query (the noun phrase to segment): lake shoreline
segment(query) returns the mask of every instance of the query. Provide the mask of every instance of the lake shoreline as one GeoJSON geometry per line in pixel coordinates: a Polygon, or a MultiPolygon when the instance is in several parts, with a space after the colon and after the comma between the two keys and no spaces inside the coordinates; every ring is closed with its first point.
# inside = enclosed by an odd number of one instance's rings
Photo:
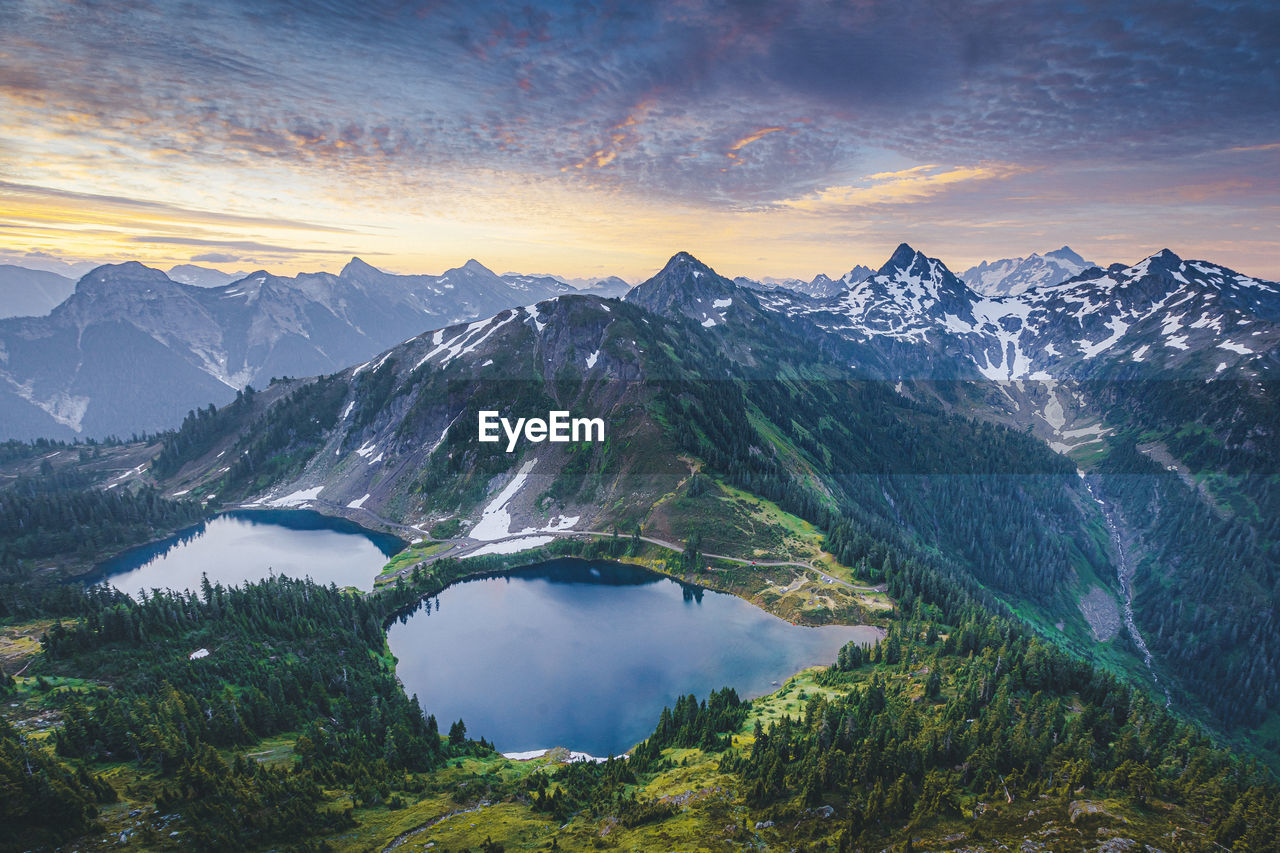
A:
{"type": "Polygon", "coordinates": [[[402,538],[367,529],[352,521],[309,510],[261,508],[249,509],[223,509],[165,536],[124,549],[102,559],[69,580],[88,585],[107,583],[125,592],[140,578],[144,588],[199,589],[202,575],[225,586],[254,582],[274,574],[300,579],[307,576],[323,586],[331,583],[373,593],[378,573],[387,561],[409,545],[402,538]],[[312,534],[327,542],[327,547],[317,547],[312,534]]]}
{"type": "MultiPolygon", "coordinates": [[[[679,554],[648,541],[640,543],[639,553],[604,553],[602,549],[610,544],[610,537],[596,533],[567,532],[557,534],[551,543],[511,554],[492,554],[479,557],[455,557],[448,552],[426,557],[417,563],[426,573],[420,585],[426,589],[423,598],[438,594],[450,585],[466,578],[492,575],[567,558],[600,559],[637,567],[678,582],[735,596],[777,617],[795,624],[815,627],[820,625],[871,626],[883,629],[891,616],[894,605],[881,591],[870,589],[889,606],[874,612],[858,594],[865,588],[827,584],[823,592],[845,595],[847,606],[840,611],[819,608],[807,610],[788,605],[788,599],[775,594],[777,584],[766,583],[765,575],[778,575],[777,567],[743,565],[737,561],[706,558],[698,565],[705,565],[711,570],[682,573],[673,570],[670,561],[679,554]],[[449,566],[441,578],[437,573],[440,566],[449,566]],[[466,569],[468,563],[480,564],[473,570],[466,569]]],[[[412,565],[395,574],[380,576],[379,589],[394,587],[398,581],[411,581],[412,565]]],[[[803,578],[808,570],[819,577],[813,582],[821,587],[821,572],[809,569],[799,572],[803,578]]]]}
{"type": "Polygon", "coordinates": [[[812,666],[830,666],[845,643],[874,644],[884,636],[880,627],[865,624],[805,626],[789,622],[738,596],[606,557],[567,557],[523,566],[491,567],[453,579],[442,591],[399,612],[388,624],[387,641],[402,688],[442,719],[465,719],[474,736],[483,735],[505,752],[537,753],[554,744],[594,756],[619,753],[645,737],[663,707],[690,693],[700,696],[729,685],[749,700],[771,694],[796,673],[812,666]]]}

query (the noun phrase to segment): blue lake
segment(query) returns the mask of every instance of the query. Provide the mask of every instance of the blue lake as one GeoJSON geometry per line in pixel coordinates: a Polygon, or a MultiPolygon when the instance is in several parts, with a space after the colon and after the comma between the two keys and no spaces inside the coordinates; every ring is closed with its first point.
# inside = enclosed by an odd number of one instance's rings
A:
{"type": "Polygon", "coordinates": [[[255,510],[224,513],[157,543],[134,548],[100,564],[92,581],[105,581],[128,594],[159,588],[199,590],[202,574],[207,574],[211,582],[229,586],[263,578],[271,574],[313,578],[318,583],[372,590],[376,576],[389,557],[405,546],[398,538],[368,531],[351,522],[305,510],[255,510]]]}
{"type": "Polygon", "coordinates": [[[485,737],[506,753],[562,746],[600,756],[624,753],[652,731],[663,707],[673,705],[679,695],[692,693],[702,699],[713,689],[732,685],[744,699],[764,694],[805,666],[831,663],[845,642],[876,642],[880,631],[869,626],[796,627],[734,596],[693,587],[627,565],[565,560],[456,584],[390,627],[389,640],[406,693],[417,695],[425,712],[434,714],[445,731],[453,720],[464,719],[470,737],[485,737]]]}

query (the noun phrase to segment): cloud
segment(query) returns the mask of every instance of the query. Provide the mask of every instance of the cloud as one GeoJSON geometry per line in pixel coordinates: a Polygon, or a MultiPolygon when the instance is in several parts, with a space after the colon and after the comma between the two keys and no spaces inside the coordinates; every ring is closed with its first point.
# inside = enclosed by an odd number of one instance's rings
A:
{"type": "Polygon", "coordinates": [[[421,182],[430,174],[499,168],[711,203],[758,203],[816,190],[865,160],[868,148],[891,150],[921,162],[1015,161],[1042,165],[1078,158],[1125,161],[1271,143],[1280,110],[1276,29],[1259,4],[1225,2],[1194,6],[1091,0],[1066,8],[1046,0],[984,0],[960,12],[941,0],[764,4],[703,0],[630,8],[588,1],[530,9],[520,3],[439,1],[422,8],[392,0],[352,7],[336,2],[223,2],[186,17],[164,2],[111,10],[78,3],[50,15],[36,0],[15,0],[0,12],[0,26],[22,36],[0,61],[0,97],[51,127],[172,158],[224,165],[270,161],[334,178],[421,182]],[[723,170],[725,153],[760,139],[759,128],[787,127],[789,140],[752,151],[752,167],[723,170]]]}
{"type": "Polygon", "coordinates": [[[61,211],[70,203],[97,210],[111,210],[164,217],[165,219],[213,225],[253,226],[334,233],[355,233],[352,228],[318,224],[285,218],[244,215],[217,211],[201,210],[157,201],[19,183],[0,180],[0,201],[9,207],[24,203],[53,207],[61,211]]]}
{"type": "Polygon", "coordinates": [[[785,128],[781,127],[767,127],[756,131],[734,142],[729,148],[730,154],[739,150],[771,133],[782,132],[785,128]]]}
{"type": "Polygon", "coordinates": [[[242,256],[227,253],[213,252],[193,255],[190,261],[195,262],[220,263],[236,263],[242,260],[242,256]]]}
{"type": "Polygon", "coordinates": [[[892,172],[880,172],[865,176],[860,183],[827,187],[798,199],[785,202],[785,206],[815,212],[886,205],[909,204],[944,193],[958,186],[979,182],[1003,179],[1026,173],[1028,169],[1008,164],[992,164],[980,166],[960,166],[948,168],[937,165],[923,165],[892,172]]]}
{"type": "Polygon", "coordinates": [[[128,242],[136,244],[153,245],[174,245],[198,247],[218,247],[238,250],[244,252],[254,252],[287,256],[310,255],[331,255],[348,256],[354,254],[351,248],[328,249],[305,247],[294,247],[266,244],[254,241],[205,239],[162,235],[141,235],[128,238],[128,242]]]}
{"type": "MultiPolygon", "coordinates": [[[[798,0],[782,3],[700,0],[648,5],[596,0],[531,5],[493,0],[367,0],[220,0],[189,16],[175,0],[111,4],[11,0],[0,4],[0,30],[11,36],[0,56],[0,146],[5,164],[0,203],[19,198],[29,231],[41,223],[291,246],[308,241],[272,230],[349,233],[376,248],[393,249],[371,225],[384,212],[429,223],[433,234],[501,235],[512,244],[536,245],[539,228],[625,231],[669,210],[734,231],[727,214],[748,217],[765,210],[923,210],[1005,183],[989,169],[1022,169],[1059,178],[1037,189],[1046,210],[1080,202],[1073,175],[1117,176],[1134,194],[1176,193],[1177,185],[1216,188],[1203,215],[1248,222],[1259,191],[1238,178],[1239,151],[1273,151],[1280,119],[1280,36],[1272,5],[1258,0],[1157,3],[1150,0],[979,0],[961,7],[948,0],[798,0]],[[917,174],[896,175],[902,164],[931,164],[917,174]]],[[[1007,221],[1009,200],[991,191],[982,210],[948,211],[941,221],[1007,221]]],[[[402,225],[395,238],[412,247],[423,232],[402,225]]],[[[1276,181],[1254,165],[1265,188],[1276,181]]],[[[832,240],[845,237],[832,216],[832,240]]]]}
{"type": "Polygon", "coordinates": [[[1269,143],[1249,146],[1234,147],[1227,149],[1230,152],[1251,152],[1277,150],[1280,149],[1280,142],[1269,143]]]}

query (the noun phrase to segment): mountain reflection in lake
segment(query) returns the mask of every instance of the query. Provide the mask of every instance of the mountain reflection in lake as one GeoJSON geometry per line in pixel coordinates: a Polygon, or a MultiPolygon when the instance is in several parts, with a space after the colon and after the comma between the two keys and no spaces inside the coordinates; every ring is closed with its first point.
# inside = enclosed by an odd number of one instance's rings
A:
{"type": "Polygon", "coordinates": [[[565,560],[454,585],[390,627],[389,640],[406,693],[417,695],[425,712],[434,714],[444,729],[461,717],[473,738],[486,737],[507,753],[562,745],[600,756],[625,752],[653,729],[663,706],[690,692],[703,699],[710,690],[732,685],[744,698],[763,694],[805,666],[833,662],[840,647],[851,641],[875,643],[880,631],[868,626],[796,627],[734,596],[691,586],[629,565],[565,560]]]}
{"type": "Polygon", "coordinates": [[[159,542],[135,548],[100,564],[90,582],[104,581],[128,594],[159,588],[199,590],[202,574],[207,574],[211,582],[232,585],[260,579],[272,574],[301,578],[307,575],[318,583],[372,590],[375,577],[389,556],[399,551],[404,543],[394,537],[372,533],[349,521],[304,510],[260,510],[224,513],[159,542]]]}

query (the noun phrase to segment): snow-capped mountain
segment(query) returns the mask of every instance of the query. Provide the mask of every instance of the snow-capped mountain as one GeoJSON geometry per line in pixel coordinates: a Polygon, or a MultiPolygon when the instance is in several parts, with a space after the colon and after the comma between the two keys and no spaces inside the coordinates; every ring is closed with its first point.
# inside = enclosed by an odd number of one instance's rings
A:
{"type": "MultiPolygon", "coordinates": [[[[687,533],[696,471],[750,492],[814,486],[869,529],[899,531],[969,567],[975,580],[1013,601],[1057,601],[1055,616],[1080,621],[1079,578],[1114,576],[1115,566],[1095,535],[1100,529],[1093,488],[1075,475],[1078,466],[1093,478],[1146,470],[1175,471],[1200,493],[1187,459],[1227,453],[1248,470],[1274,471],[1276,409],[1260,382],[1211,382],[1223,357],[1235,376],[1271,369],[1276,349],[1280,289],[1208,262],[1183,260],[1166,250],[1131,266],[1091,269],[1069,281],[998,299],[978,294],[937,261],[903,244],[874,275],[821,301],[783,289],[763,293],[743,287],[683,252],[621,300],[569,294],[417,335],[358,365],[312,382],[280,382],[239,414],[234,406],[211,422],[222,430],[159,475],[173,494],[205,494],[267,506],[311,505],[329,511],[372,512],[425,530],[448,518],[483,552],[500,539],[519,538],[519,548],[548,543],[551,533],[643,524],[644,533],[674,541],[687,533]],[[494,409],[518,417],[554,406],[608,422],[609,442],[576,447],[526,442],[507,450],[475,441],[476,412],[494,409]],[[292,461],[266,482],[246,460],[269,459],[287,445],[292,461]],[[1049,552],[1052,565],[1016,544],[1047,533],[1046,540],[1078,544],[1049,552]],[[971,532],[969,520],[988,519],[993,531],[1013,531],[1007,543],[971,532]],[[1078,381],[1147,377],[1192,375],[1194,382],[1078,381]],[[972,379],[965,382],[913,382],[916,377],[972,379]],[[1210,390],[1189,402],[1185,386],[1210,390]],[[1178,408],[1166,423],[1151,411],[1178,408]],[[295,440],[297,424],[317,425],[295,440]],[[938,523],[959,513],[962,526],[938,523]]],[[[1202,565],[1164,572],[1191,553],[1174,556],[1133,575],[1148,602],[1168,578],[1175,601],[1204,591],[1202,565]]],[[[1126,523],[1143,536],[1163,507],[1146,497],[1126,523]]],[[[742,543],[736,515],[696,516],[708,535],[726,528],[742,543]]],[[[275,286],[254,276],[232,288],[249,298],[275,286]]],[[[741,501],[711,497],[699,511],[734,512],[741,501]]],[[[142,296],[164,298],[165,278],[153,270],[142,296]]],[[[1249,496],[1250,507],[1272,498],[1261,488],[1249,496]]],[[[1237,612],[1234,595],[1214,607],[1237,612]]],[[[1147,631],[1155,617],[1138,609],[1147,631]]],[[[743,515],[753,532],[761,519],[743,515]]]]}
{"type": "Polygon", "coordinates": [[[506,281],[514,285],[521,281],[549,280],[567,285],[577,292],[593,294],[606,298],[622,296],[630,289],[631,285],[619,276],[609,276],[602,278],[573,278],[549,274],[530,274],[515,272],[506,272],[499,275],[506,281]]]}
{"type": "Polygon", "coordinates": [[[979,321],[971,330],[956,326],[951,330],[962,336],[987,336],[995,339],[973,355],[975,364],[984,376],[997,379],[1124,376],[1147,372],[1133,369],[1136,364],[1170,374],[1208,376],[1239,365],[1245,376],[1272,369],[1266,359],[1253,363],[1254,355],[1270,352],[1280,338],[1280,289],[1273,283],[1260,281],[1205,261],[1185,261],[1167,249],[1131,266],[1116,264],[1104,271],[1095,267],[1058,285],[1030,290],[1019,296],[984,300],[975,308],[979,321]]]}
{"type": "MultiPolygon", "coordinates": [[[[631,290],[626,299],[666,319],[685,318],[714,333],[725,352],[748,366],[758,357],[738,331],[784,321],[807,334],[814,346],[836,353],[856,377],[1055,380],[1146,375],[1154,371],[1173,376],[1270,376],[1280,337],[1280,288],[1206,261],[1184,261],[1166,250],[1131,266],[1091,267],[1064,281],[1005,296],[983,296],[940,262],[903,243],[873,275],[856,268],[839,280],[811,281],[836,292],[821,299],[784,287],[762,290],[725,278],[686,253],[678,253],[655,277],[631,290]]],[[[474,260],[438,275],[393,276],[354,257],[338,275],[323,272],[280,277],[261,270],[223,287],[193,287],[137,263],[102,266],[81,279],[73,294],[46,317],[0,319],[0,437],[126,434],[174,426],[189,409],[230,399],[244,384],[264,385],[271,377],[325,374],[362,361],[411,336],[578,291],[554,276],[497,275],[474,260]]]]}
{"type": "Polygon", "coordinates": [[[903,243],[877,272],[836,295],[817,301],[801,299],[781,291],[761,295],[763,306],[793,316],[807,316],[821,328],[851,340],[865,341],[877,338],[888,338],[923,343],[940,327],[945,329],[950,317],[959,317],[970,323],[973,317],[973,304],[980,298],[936,259],[931,259],[903,243]]]}
{"type": "Polygon", "coordinates": [[[1067,246],[1041,255],[1034,253],[1027,257],[1004,259],[990,262],[984,261],[961,274],[960,278],[978,293],[987,296],[1007,296],[1018,295],[1032,288],[1052,286],[1080,274],[1096,264],[1085,260],[1067,246]]]}
{"type": "MultiPolygon", "coordinates": [[[[1280,337],[1280,288],[1205,261],[1183,261],[1167,249],[1132,266],[1114,265],[1106,271],[1093,267],[1067,281],[1003,297],[982,296],[950,272],[944,264],[903,244],[877,273],[840,295],[815,302],[778,291],[760,295],[763,306],[796,317],[805,317],[824,330],[856,342],[894,341],[937,345],[963,363],[972,376],[1000,380],[1077,378],[1100,375],[1125,375],[1136,364],[1197,375],[1211,375],[1270,351],[1280,337]]],[[[896,376],[953,376],[955,363],[898,361],[896,376]]],[[[1269,369],[1268,359],[1246,367],[1246,375],[1269,369]]]]}
{"type": "Polygon", "coordinates": [[[821,272],[808,282],[801,279],[769,279],[757,280],[743,276],[735,277],[734,282],[740,286],[759,291],[767,292],[781,289],[818,299],[825,299],[843,292],[853,285],[871,276],[875,271],[861,265],[857,265],[849,272],[837,279],[833,279],[821,272]]]}
{"type": "Polygon", "coordinates": [[[627,296],[627,301],[641,306],[652,312],[670,317],[683,316],[691,318],[707,329],[725,323],[725,312],[738,300],[747,299],[747,291],[737,286],[734,282],[720,275],[687,252],[678,252],[655,276],[633,289],[627,296]]]}

